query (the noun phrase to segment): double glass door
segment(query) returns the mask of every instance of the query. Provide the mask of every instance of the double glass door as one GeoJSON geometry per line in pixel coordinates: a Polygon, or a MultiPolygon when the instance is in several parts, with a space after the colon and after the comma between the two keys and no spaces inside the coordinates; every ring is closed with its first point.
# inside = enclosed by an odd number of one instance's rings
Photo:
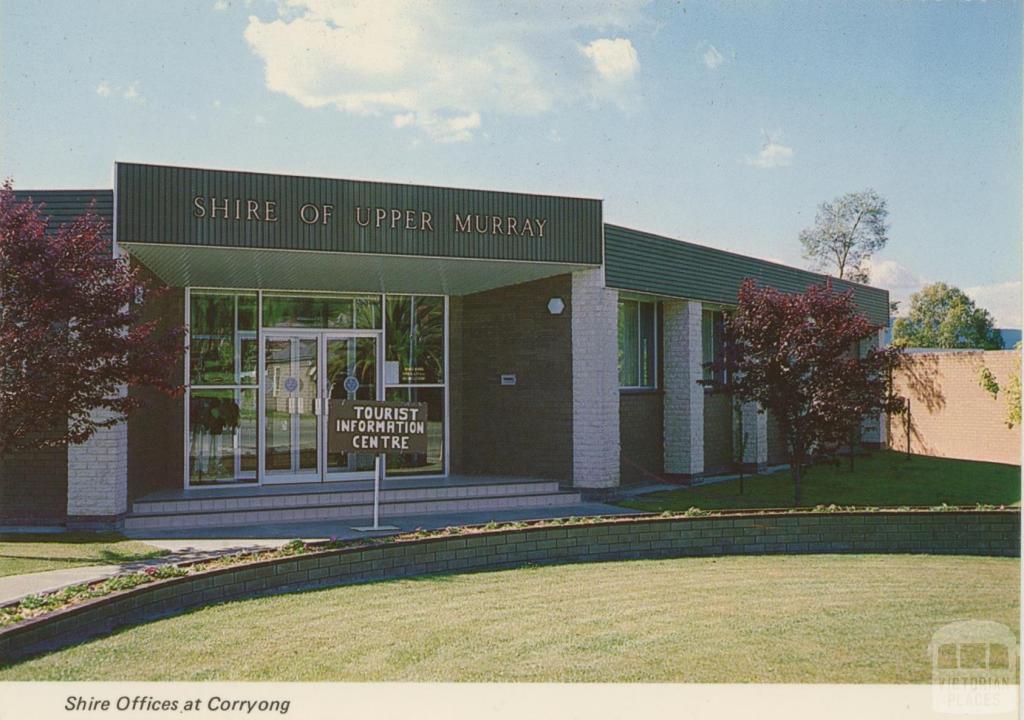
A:
{"type": "Polygon", "coordinates": [[[369,332],[265,331],[262,348],[263,386],[261,478],[264,484],[354,480],[373,478],[376,457],[372,454],[328,453],[326,447],[329,401],[342,399],[383,400],[381,377],[380,346],[378,333],[369,332]]]}

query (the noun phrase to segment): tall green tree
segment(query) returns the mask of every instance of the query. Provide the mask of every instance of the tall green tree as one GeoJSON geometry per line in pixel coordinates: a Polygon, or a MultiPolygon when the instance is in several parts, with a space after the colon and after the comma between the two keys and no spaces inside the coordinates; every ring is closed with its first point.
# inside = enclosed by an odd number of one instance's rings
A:
{"type": "Polygon", "coordinates": [[[802,246],[804,257],[810,261],[813,268],[842,279],[858,282],[867,282],[869,278],[868,260],[875,252],[884,248],[888,241],[887,201],[871,188],[858,192],[851,192],[833,200],[819,205],[814,225],[801,231],[799,238],[802,246]]]}
{"type": "Polygon", "coordinates": [[[959,288],[939,282],[928,285],[911,296],[908,315],[895,321],[893,333],[893,343],[908,347],[1000,349],[1004,346],[1002,336],[993,327],[993,319],[988,310],[979,307],[959,288]]]}

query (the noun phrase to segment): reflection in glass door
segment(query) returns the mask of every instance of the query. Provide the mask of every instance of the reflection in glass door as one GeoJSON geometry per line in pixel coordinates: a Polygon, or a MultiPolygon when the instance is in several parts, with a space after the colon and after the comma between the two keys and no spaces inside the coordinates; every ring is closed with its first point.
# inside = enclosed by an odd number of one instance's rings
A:
{"type": "MultiPolygon", "coordinates": [[[[325,338],[325,369],[324,407],[325,415],[331,400],[379,400],[378,365],[377,359],[378,343],[376,335],[330,335],[325,338]]],[[[373,454],[326,453],[326,479],[332,481],[354,479],[372,478],[375,459],[373,454]]]]}
{"type": "Polygon", "coordinates": [[[316,335],[281,335],[268,333],[264,342],[264,482],[314,482],[320,480],[320,439],[321,435],[318,411],[320,351],[320,338],[316,335]]]}
{"type": "Polygon", "coordinates": [[[383,400],[380,386],[379,341],[376,333],[291,331],[286,333],[268,332],[264,338],[263,483],[311,482],[371,479],[375,468],[375,457],[371,454],[326,453],[327,426],[330,401],[342,399],[383,400]]]}

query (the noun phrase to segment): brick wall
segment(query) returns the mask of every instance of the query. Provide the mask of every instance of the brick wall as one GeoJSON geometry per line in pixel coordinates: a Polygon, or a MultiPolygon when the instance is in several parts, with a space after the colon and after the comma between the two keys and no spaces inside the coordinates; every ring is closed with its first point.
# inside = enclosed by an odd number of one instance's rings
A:
{"type": "Polygon", "coordinates": [[[13,455],[5,461],[0,461],[0,524],[15,525],[62,525],[66,518],[67,476],[67,447],[57,447],[26,451],[13,455]]]}
{"type": "Polygon", "coordinates": [[[697,382],[703,377],[702,359],[702,303],[691,301],[674,300],[663,302],[664,351],[663,355],[664,377],[664,406],[663,429],[665,442],[664,465],[666,473],[693,476],[702,474],[705,469],[705,391],[697,382]]]}
{"type": "MultiPolygon", "coordinates": [[[[981,369],[986,366],[994,376],[1001,388],[1005,388],[1011,376],[1020,374],[1020,351],[967,351],[915,353],[908,356],[906,365],[893,376],[896,392],[909,399],[911,404],[910,451],[916,454],[1021,465],[1021,431],[1019,425],[1011,429],[1005,423],[1007,404],[1006,393],[1002,389],[996,398],[982,388],[979,382],[981,369]]],[[[904,417],[894,416],[890,421],[888,438],[890,448],[907,451],[907,428],[904,417]]]]}
{"type": "Polygon", "coordinates": [[[572,273],[571,281],[573,311],[571,319],[572,377],[570,402],[572,410],[572,481],[575,488],[603,489],[618,486],[620,482],[620,468],[618,346],[618,292],[606,288],[603,267],[572,273]]]}
{"type": "MultiPolygon", "coordinates": [[[[159,489],[183,487],[184,467],[184,395],[173,397],[151,389],[131,388],[131,395],[140,399],[142,404],[128,419],[128,452],[127,467],[129,500],[159,489]]],[[[146,319],[153,318],[180,325],[184,317],[184,288],[166,288],[162,295],[146,302],[146,319]]],[[[169,372],[169,377],[179,385],[184,380],[184,360],[183,355],[169,372]]],[[[150,275],[150,279],[155,281],[155,276],[150,275]]]]}
{"type": "Polygon", "coordinates": [[[733,452],[733,413],[731,396],[721,393],[705,393],[703,411],[704,433],[704,474],[711,475],[726,472],[732,469],[734,463],[733,452]]]}
{"type": "Polygon", "coordinates": [[[467,536],[431,538],[376,547],[336,550],[218,570],[147,585],[0,630],[0,660],[9,662],[109,633],[118,628],[218,602],[296,590],[439,573],[519,567],[523,565],[656,558],[750,554],[837,553],[922,553],[1019,557],[1020,519],[1019,511],[914,513],[913,512],[795,514],[628,520],[556,527],[486,532],[467,536]]]}
{"type": "Polygon", "coordinates": [[[664,469],[663,400],[663,394],[659,391],[646,392],[623,392],[620,398],[621,483],[648,483],[661,481],[664,469]]]}
{"type": "Polygon", "coordinates": [[[503,474],[549,478],[567,482],[571,476],[572,454],[572,386],[571,291],[570,276],[563,275],[451,299],[450,312],[451,334],[451,408],[452,472],[470,474],[503,474]],[[558,317],[548,313],[547,303],[551,297],[561,297],[567,307],[558,317]],[[516,374],[516,386],[500,386],[501,374],[516,374]]]}

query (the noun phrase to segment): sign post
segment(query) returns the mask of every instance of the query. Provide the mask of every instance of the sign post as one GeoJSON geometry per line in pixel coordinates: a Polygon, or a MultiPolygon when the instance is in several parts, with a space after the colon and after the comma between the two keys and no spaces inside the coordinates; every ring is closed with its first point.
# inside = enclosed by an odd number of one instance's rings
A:
{"type": "Polygon", "coordinates": [[[332,400],[329,405],[328,440],[328,453],[338,453],[375,454],[374,469],[373,526],[353,528],[359,531],[372,531],[398,529],[392,526],[381,526],[379,522],[380,489],[384,468],[384,457],[389,454],[425,454],[427,450],[426,428],[428,411],[426,403],[408,403],[354,400],[332,400]]]}

